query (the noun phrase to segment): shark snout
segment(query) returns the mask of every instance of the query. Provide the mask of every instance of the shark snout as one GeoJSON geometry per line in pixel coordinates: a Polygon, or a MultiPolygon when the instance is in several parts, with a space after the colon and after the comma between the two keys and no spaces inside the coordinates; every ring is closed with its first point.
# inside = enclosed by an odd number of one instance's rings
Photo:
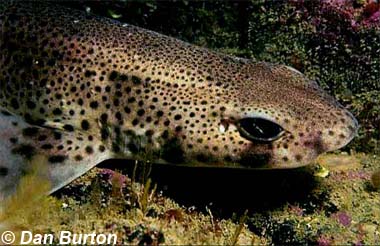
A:
{"type": "Polygon", "coordinates": [[[357,134],[359,128],[359,124],[357,120],[350,112],[345,110],[344,117],[340,118],[338,124],[333,127],[329,128],[325,131],[325,144],[327,151],[332,151],[337,150],[349,144],[352,140],[357,134]]]}
{"type": "Polygon", "coordinates": [[[347,110],[346,114],[348,118],[349,122],[350,123],[346,126],[346,130],[348,137],[347,137],[345,145],[347,144],[357,135],[359,127],[359,124],[356,118],[348,111],[347,110]]]}

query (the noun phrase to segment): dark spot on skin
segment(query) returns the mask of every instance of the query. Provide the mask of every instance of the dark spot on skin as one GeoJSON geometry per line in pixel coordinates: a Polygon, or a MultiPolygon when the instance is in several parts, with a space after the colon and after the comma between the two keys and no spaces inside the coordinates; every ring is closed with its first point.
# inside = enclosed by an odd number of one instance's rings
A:
{"type": "Polygon", "coordinates": [[[79,161],[83,160],[83,157],[81,155],[77,155],[73,158],[77,161],[79,161]]]}
{"type": "Polygon", "coordinates": [[[85,150],[87,152],[85,153],[92,154],[94,152],[93,148],[90,146],[86,146],[85,150]]]}
{"type": "Polygon", "coordinates": [[[118,76],[118,72],[114,71],[113,70],[110,74],[109,78],[111,81],[115,81],[118,76]]]}
{"type": "Polygon", "coordinates": [[[81,125],[82,129],[87,131],[90,127],[90,125],[88,121],[86,120],[82,120],[81,125]]]}
{"type": "Polygon", "coordinates": [[[295,158],[297,161],[301,161],[302,160],[302,156],[298,154],[296,156],[295,154],[295,158]]]}
{"type": "Polygon", "coordinates": [[[140,78],[136,77],[137,76],[132,76],[132,80],[133,84],[138,85],[142,83],[140,78]]]}
{"type": "Polygon", "coordinates": [[[152,130],[147,130],[145,133],[146,136],[151,137],[154,133],[154,131],[152,130]]]}
{"type": "Polygon", "coordinates": [[[97,75],[96,74],[96,72],[94,71],[86,70],[85,74],[85,78],[86,76],[87,78],[93,76],[97,75]]]}
{"type": "Polygon", "coordinates": [[[99,151],[102,152],[106,151],[105,150],[105,147],[102,145],[99,146],[99,151]]]}
{"type": "Polygon", "coordinates": [[[54,138],[56,140],[60,140],[62,138],[62,134],[58,132],[53,132],[54,138]]]}
{"type": "Polygon", "coordinates": [[[93,101],[90,103],[90,107],[93,109],[99,108],[98,107],[98,102],[97,101],[93,101]]]}
{"type": "Polygon", "coordinates": [[[62,114],[62,110],[58,108],[57,108],[53,110],[53,114],[56,115],[61,115],[62,114]]]}
{"type": "Polygon", "coordinates": [[[128,79],[128,75],[124,74],[119,74],[119,80],[122,81],[127,81],[128,79]]]}
{"type": "Polygon", "coordinates": [[[41,135],[38,137],[38,141],[45,141],[47,138],[47,136],[45,135],[41,135]]]}
{"type": "Polygon", "coordinates": [[[35,127],[30,127],[23,129],[22,133],[24,135],[22,136],[32,137],[36,135],[38,133],[39,129],[35,127]]]}
{"type": "Polygon", "coordinates": [[[176,126],[175,129],[176,132],[178,132],[182,131],[182,126],[176,126]]]}
{"type": "Polygon", "coordinates": [[[51,149],[54,147],[50,144],[45,144],[40,147],[43,149],[51,149]]]}
{"type": "Polygon", "coordinates": [[[27,107],[32,110],[36,108],[36,104],[33,102],[29,100],[26,102],[27,107]]]}
{"type": "Polygon", "coordinates": [[[49,157],[48,160],[51,163],[60,163],[64,161],[67,157],[63,155],[53,155],[49,157]]]}
{"type": "Polygon", "coordinates": [[[132,125],[135,126],[139,123],[138,119],[135,119],[132,121],[132,125]]]}
{"type": "Polygon", "coordinates": [[[35,148],[33,146],[25,144],[22,144],[12,149],[12,153],[15,154],[21,155],[22,156],[29,160],[29,159],[33,158],[32,157],[35,153],[35,148]]]}
{"type": "Polygon", "coordinates": [[[125,113],[129,114],[131,111],[131,109],[129,107],[125,106],[124,109],[125,113]]]}
{"type": "Polygon", "coordinates": [[[141,109],[137,111],[137,115],[139,116],[143,116],[145,114],[145,110],[143,109],[141,109]]]}
{"type": "Polygon", "coordinates": [[[120,112],[116,112],[115,117],[117,120],[121,121],[122,120],[122,116],[120,112]]]}
{"type": "Polygon", "coordinates": [[[8,168],[4,167],[0,167],[0,176],[6,176],[8,173],[8,168]]]}
{"type": "Polygon", "coordinates": [[[64,129],[70,132],[74,131],[74,127],[71,125],[67,124],[63,126],[63,130],[64,129]]]}

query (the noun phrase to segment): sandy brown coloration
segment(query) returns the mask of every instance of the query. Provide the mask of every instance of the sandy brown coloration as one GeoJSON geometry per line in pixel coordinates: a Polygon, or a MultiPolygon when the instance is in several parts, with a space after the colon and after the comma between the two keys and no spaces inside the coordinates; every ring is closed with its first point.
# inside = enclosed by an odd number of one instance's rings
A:
{"type": "MultiPolygon", "coordinates": [[[[0,14],[0,25],[2,36],[0,40],[1,59],[0,74],[0,106],[11,114],[20,116],[31,126],[58,129],[65,132],[77,132],[84,135],[91,144],[79,154],[68,150],[66,144],[62,142],[65,158],[74,164],[87,156],[103,153],[106,149],[110,151],[109,157],[139,158],[149,152],[153,161],[190,165],[200,165],[256,168],[260,167],[277,168],[290,168],[308,164],[321,153],[337,149],[347,144],[356,133],[357,123],[353,116],[315,83],[294,69],[285,66],[247,60],[216,53],[148,30],[75,11],[42,3],[24,3],[2,3],[0,14]],[[284,129],[283,135],[274,141],[262,142],[243,137],[237,126],[239,121],[245,118],[262,118],[275,123],[284,129]]],[[[55,152],[60,153],[58,145],[54,145],[55,152]]],[[[37,145],[37,152],[46,152],[37,145]]]]}

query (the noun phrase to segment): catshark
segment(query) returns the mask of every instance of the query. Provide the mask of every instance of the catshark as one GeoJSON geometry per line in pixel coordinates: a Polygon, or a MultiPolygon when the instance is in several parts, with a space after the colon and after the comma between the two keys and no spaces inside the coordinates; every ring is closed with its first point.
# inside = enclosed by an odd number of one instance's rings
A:
{"type": "Polygon", "coordinates": [[[153,162],[179,165],[253,169],[258,168],[280,169],[304,166],[312,162],[322,153],[339,149],[349,143],[357,132],[358,124],[353,115],[311,80],[298,71],[288,66],[233,57],[190,44],[152,31],[48,3],[29,1],[1,1],[0,10],[0,201],[14,193],[21,178],[31,170],[30,166],[36,156],[43,156],[46,161],[46,176],[51,183],[50,193],[64,186],[106,159],[119,158],[140,160],[147,159],[153,162]]]}

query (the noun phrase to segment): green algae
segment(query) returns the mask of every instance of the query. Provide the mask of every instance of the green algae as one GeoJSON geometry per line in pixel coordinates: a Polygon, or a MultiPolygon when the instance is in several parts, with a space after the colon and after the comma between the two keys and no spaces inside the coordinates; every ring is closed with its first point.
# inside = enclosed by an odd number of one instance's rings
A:
{"type": "MultiPolygon", "coordinates": [[[[96,168],[60,191],[49,197],[42,197],[29,203],[19,202],[7,207],[3,214],[8,214],[6,225],[14,230],[32,229],[44,233],[58,233],[63,230],[75,232],[99,232],[116,233],[120,244],[208,244],[271,244],[275,245],[283,243],[298,244],[302,243],[326,245],[349,244],[380,244],[380,198],[379,191],[371,188],[371,176],[380,166],[380,157],[375,155],[354,154],[328,154],[319,159],[317,163],[330,171],[326,177],[314,176],[316,184],[304,198],[284,202],[279,205],[260,210],[247,207],[247,213],[228,215],[221,215],[216,207],[210,207],[206,204],[202,207],[180,205],[172,198],[165,195],[148,178],[142,183],[134,181],[123,174],[107,169],[96,168]],[[340,165],[340,158],[345,165],[340,165]]],[[[310,166],[308,172],[318,172],[318,166],[310,166]]],[[[265,208],[265,201],[256,201],[262,203],[265,208]]]]}

